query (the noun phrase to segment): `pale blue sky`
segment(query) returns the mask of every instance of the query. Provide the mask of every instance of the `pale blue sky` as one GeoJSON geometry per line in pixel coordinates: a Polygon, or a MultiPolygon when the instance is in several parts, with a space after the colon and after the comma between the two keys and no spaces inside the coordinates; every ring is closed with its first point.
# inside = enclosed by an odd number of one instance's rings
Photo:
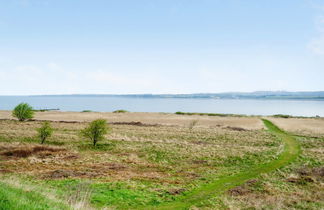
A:
{"type": "Polygon", "coordinates": [[[85,93],[184,93],[271,90],[306,91],[324,90],[324,1],[318,0],[103,0],[0,0],[0,95],[60,94],[85,93]]]}

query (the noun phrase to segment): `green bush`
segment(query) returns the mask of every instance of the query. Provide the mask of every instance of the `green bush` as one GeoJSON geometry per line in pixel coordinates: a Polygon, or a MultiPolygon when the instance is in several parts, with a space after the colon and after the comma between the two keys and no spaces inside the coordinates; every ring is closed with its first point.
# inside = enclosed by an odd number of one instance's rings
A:
{"type": "Polygon", "coordinates": [[[116,110],[112,113],[127,113],[129,111],[125,110],[116,110]]]}
{"type": "Polygon", "coordinates": [[[82,136],[91,140],[92,141],[94,146],[96,146],[97,142],[104,139],[104,135],[108,133],[107,121],[103,119],[99,119],[92,121],[89,125],[89,126],[80,131],[81,136],[82,136]]]}
{"type": "Polygon", "coordinates": [[[51,136],[53,132],[53,128],[51,126],[49,122],[44,122],[42,125],[42,127],[36,129],[38,133],[38,136],[41,142],[41,144],[43,144],[47,138],[51,136]]]}
{"type": "Polygon", "coordinates": [[[17,118],[18,118],[19,121],[26,121],[24,120],[32,119],[34,114],[33,108],[28,104],[26,103],[21,103],[15,107],[12,113],[13,116],[17,118]]]}
{"type": "Polygon", "coordinates": [[[273,115],[273,117],[280,118],[290,118],[293,116],[281,114],[275,114],[277,115],[273,115]]]}

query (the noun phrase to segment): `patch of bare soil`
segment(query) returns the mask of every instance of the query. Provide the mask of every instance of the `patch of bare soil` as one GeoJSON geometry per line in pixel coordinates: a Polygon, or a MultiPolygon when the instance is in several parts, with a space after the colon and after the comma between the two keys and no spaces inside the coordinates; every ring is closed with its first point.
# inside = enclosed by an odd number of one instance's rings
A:
{"type": "Polygon", "coordinates": [[[315,182],[315,181],[312,177],[306,176],[301,176],[299,177],[291,177],[287,179],[287,182],[299,184],[307,184],[305,183],[315,182]]]}
{"type": "Polygon", "coordinates": [[[245,195],[251,193],[251,190],[247,188],[244,186],[239,186],[234,188],[230,190],[229,189],[229,194],[233,196],[240,196],[245,195]]]}
{"type": "Polygon", "coordinates": [[[199,145],[211,145],[211,143],[210,142],[202,141],[194,141],[191,143],[199,145]]]}
{"type": "Polygon", "coordinates": [[[53,179],[62,178],[66,178],[71,177],[76,175],[80,175],[76,172],[71,170],[67,170],[61,169],[59,170],[55,170],[50,172],[47,177],[53,179]]]}
{"type": "Polygon", "coordinates": [[[297,174],[297,176],[290,177],[285,180],[288,182],[298,184],[303,184],[310,183],[318,181],[323,181],[324,179],[324,167],[314,168],[303,167],[296,170],[297,174]]]}
{"type": "Polygon", "coordinates": [[[228,126],[224,128],[235,131],[248,131],[248,130],[240,127],[236,127],[228,126]]]}
{"type": "Polygon", "coordinates": [[[130,125],[137,126],[148,127],[152,127],[161,126],[158,124],[151,124],[143,123],[139,121],[134,121],[130,122],[112,122],[108,124],[117,125],[130,125]]]}
{"type": "Polygon", "coordinates": [[[48,121],[60,123],[73,123],[71,124],[79,123],[77,124],[83,123],[79,121],[75,121],[71,120],[70,121],[66,120],[44,120],[34,119],[30,119],[27,121],[36,122],[43,122],[48,121]]]}
{"type": "Polygon", "coordinates": [[[52,146],[27,144],[14,144],[0,144],[0,155],[3,160],[1,164],[1,173],[21,173],[35,175],[40,175],[49,170],[55,170],[60,169],[62,165],[67,165],[68,168],[71,162],[78,158],[78,155],[64,148],[56,147],[52,146]]]}
{"type": "Polygon", "coordinates": [[[3,173],[3,174],[8,173],[12,173],[13,171],[5,169],[0,169],[0,174],[3,173]]]}
{"type": "Polygon", "coordinates": [[[248,181],[244,184],[240,186],[235,187],[229,190],[228,191],[229,194],[233,196],[242,196],[248,194],[252,192],[251,187],[257,183],[257,180],[253,179],[248,181]]]}
{"type": "Polygon", "coordinates": [[[195,164],[200,165],[204,165],[208,164],[208,161],[204,160],[192,160],[192,163],[195,164]]]}
{"type": "Polygon", "coordinates": [[[83,171],[74,170],[62,169],[58,169],[49,172],[43,175],[43,178],[48,179],[58,179],[74,177],[81,177],[92,178],[100,176],[101,174],[95,172],[83,171]]]}
{"type": "Polygon", "coordinates": [[[303,167],[305,168],[301,168],[297,170],[298,174],[305,176],[312,176],[324,178],[324,167],[315,168],[311,168],[303,167]]]}
{"type": "Polygon", "coordinates": [[[200,177],[200,175],[196,173],[187,171],[185,170],[181,170],[177,171],[177,174],[182,177],[186,177],[185,181],[186,180],[187,181],[196,179],[200,177]]]}
{"type": "Polygon", "coordinates": [[[171,189],[167,191],[168,194],[173,195],[178,195],[187,190],[183,188],[177,188],[175,189],[171,189]]]}
{"type": "Polygon", "coordinates": [[[13,157],[24,158],[37,154],[41,154],[42,152],[44,156],[44,154],[50,155],[53,153],[59,152],[61,151],[65,151],[65,149],[46,146],[33,146],[35,147],[30,147],[26,148],[22,147],[14,148],[10,147],[5,149],[5,151],[0,153],[0,155],[8,157],[13,157]]]}

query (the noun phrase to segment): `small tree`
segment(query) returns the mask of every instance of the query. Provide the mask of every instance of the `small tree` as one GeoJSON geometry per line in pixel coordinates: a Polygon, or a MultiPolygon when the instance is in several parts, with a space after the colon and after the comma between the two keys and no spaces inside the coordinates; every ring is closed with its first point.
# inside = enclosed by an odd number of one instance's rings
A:
{"type": "Polygon", "coordinates": [[[104,139],[104,135],[108,133],[107,121],[103,119],[99,119],[92,121],[89,125],[89,126],[80,131],[80,133],[83,137],[88,138],[92,141],[93,141],[93,145],[96,146],[97,142],[104,139]]]}
{"type": "Polygon", "coordinates": [[[41,125],[43,126],[39,128],[37,128],[38,136],[41,142],[41,144],[43,144],[47,138],[51,136],[53,132],[53,128],[51,126],[49,122],[45,122],[41,125]]]}
{"type": "Polygon", "coordinates": [[[21,103],[15,107],[12,113],[13,116],[17,118],[18,118],[19,121],[26,121],[24,120],[32,119],[34,114],[33,108],[28,104],[26,103],[21,103]]]}

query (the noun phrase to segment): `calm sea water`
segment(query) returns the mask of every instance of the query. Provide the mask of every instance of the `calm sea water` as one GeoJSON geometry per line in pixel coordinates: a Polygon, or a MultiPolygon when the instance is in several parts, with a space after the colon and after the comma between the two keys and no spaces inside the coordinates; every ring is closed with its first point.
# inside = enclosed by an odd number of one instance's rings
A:
{"type": "Polygon", "coordinates": [[[178,111],[189,112],[229,113],[236,114],[261,115],[286,114],[300,116],[324,116],[324,101],[322,100],[315,101],[299,100],[260,100],[226,99],[176,99],[172,98],[168,99],[163,98],[142,98],[120,97],[114,97],[100,96],[96,97],[86,96],[58,96],[54,97],[44,96],[0,96],[0,110],[11,110],[18,104],[22,102],[26,102],[32,105],[35,109],[48,108],[58,108],[63,111],[80,111],[84,110],[101,111],[105,111],[109,112],[119,109],[123,109],[135,112],[174,112],[178,111]]]}

